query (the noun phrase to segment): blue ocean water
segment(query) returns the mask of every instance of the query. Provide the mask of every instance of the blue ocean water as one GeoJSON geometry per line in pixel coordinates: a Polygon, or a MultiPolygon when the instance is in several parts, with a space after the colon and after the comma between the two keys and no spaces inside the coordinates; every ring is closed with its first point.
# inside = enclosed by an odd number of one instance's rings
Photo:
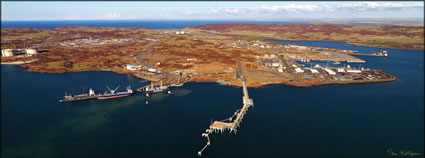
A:
{"type": "Polygon", "coordinates": [[[223,24],[234,23],[257,24],[312,24],[308,22],[291,22],[269,21],[206,21],[199,20],[201,21],[161,21],[149,20],[145,21],[139,20],[98,20],[94,21],[76,20],[71,21],[1,21],[1,27],[4,28],[22,27],[31,28],[49,29],[53,29],[57,27],[70,26],[80,26],[103,27],[139,27],[155,29],[182,29],[188,26],[198,26],[208,24],[223,24]]]}
{"type": "MultiPolygon", "coordinates": [[[[189,83],[181,87],[172,87],[173,95],[163,94],[146,97],[140,94],[125,98],[109,100],[94,100],[71,103],[59,103],[58,99],[62,99],[65,91],[79,93],[84,89],[93,88],[100,93],[106,90],[105,86],[114,87],[120,84],[124,87],[130,85],[135,88],[149,83],[127,75],[119,75],[108,72],[87,72],[60,74],[47,74],[24,72],[25,68],[11,65],[1,65],[1,103],[2,157],[196,157],[197,151],[207,143],[201,135],[209,125],[211,119],[218,120],[224,119],[232,115],[234,111],[242,106],[242,89],[210,83],[199,84],[189,83]]],[[[256,105],[247,112],[237,134],[212,134],[211,146],[203,152],[203,157],[351,157],[392,157],[386,152],[390,148],[397,152],[401,150],[418,152],[424,154],[424,51],[388,49],[389,57],[358,57],[367,61],[362,66],[380,69],[397,77],[396,82],[354,85],[329,85],[310,88],[300,88],[282,85],[272,85],[260,88],[248,88],[250,96],[256,105]]],[[[351,46],[336,42],[311,42],[303,41],[296,44],[355,50],[366,53],[381,50],[377,48],[351,46]]],[[[274,41],[284,43],[290,41],[274,41]]]]}

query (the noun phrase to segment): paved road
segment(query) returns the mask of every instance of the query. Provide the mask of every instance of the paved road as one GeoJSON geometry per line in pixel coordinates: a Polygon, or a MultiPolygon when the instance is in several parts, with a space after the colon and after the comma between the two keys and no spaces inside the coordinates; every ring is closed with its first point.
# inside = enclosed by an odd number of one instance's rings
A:
{"type": "MultiPolygon", "coordinates": [[[[155,67],[147,63],[142,60],[143,56],[151,52],[154,47],[160,43],[155,43],[149,47],[144,51],[140,51],[134,55],[132,56],[135,56],[137,61],[142,65],[143,65],[149,68],[155,68],[155,67]]],[[[177,78],[176,75],[170,72],[163,70],[160,72],[165,76],[158,78],[163,81],[163,84],[167,86],[173,84],[174,84],[177,82],[177,78]]],[[[170,40],[172,39],[168,39],[164,41],[162,42],[165,42],[170,40]]]]}

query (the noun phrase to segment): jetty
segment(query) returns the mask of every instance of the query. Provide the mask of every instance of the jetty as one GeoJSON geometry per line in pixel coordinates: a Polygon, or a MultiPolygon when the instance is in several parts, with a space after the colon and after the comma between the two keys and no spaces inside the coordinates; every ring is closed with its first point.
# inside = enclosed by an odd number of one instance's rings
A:
{"type": "Polygon", "coordinates": [[[370,54],[365,54],[361,53],[351,52],[347,53],[350,55],[357,56],[378,56],[387,57],[388,55],[386,50],[382,51],[382,50],[379,52],[378,52],[370,54]]]}
{"type": "Polygon", "coordinates": [[[229,130],[231,134],[233,131],[236,135],[237,129],[240,125],[244,116],[250,107],[254,107],[253,100],[249,97],[247,88],[246,84],[246,80],[244,75],[242,71],[242,67],[240,62],[238,60],[237,64],[236,77],[242,82],[243,88],[243,105],[241,109],[237,109],[234,114],[230,117],[224,120],[218,121],[214,121],[205,132],[200,136],[208,138],[207,139],[207,144],[199,151],[198,152],[198,156],[201,156],[203,151],[209,146],[211,145],[211,140],[210,142],[209,134],[216,133],[222,133],[227,130],[229,130]],[[232,118],[237,117],[234,119],[232,118]]]}
{"type": "Polygon", "coordinates": [[[373,53],[375,54],[370,54],[356,53],[348,53],[349,55],[360,56],[380,56],[384,57],[384,54],[378,54],[380,53],[377,54],[373,53]]]}

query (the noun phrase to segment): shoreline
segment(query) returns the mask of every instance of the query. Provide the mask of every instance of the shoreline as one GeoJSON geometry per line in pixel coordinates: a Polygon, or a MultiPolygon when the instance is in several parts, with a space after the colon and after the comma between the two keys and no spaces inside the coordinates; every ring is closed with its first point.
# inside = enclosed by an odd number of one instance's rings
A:
{"type": "MultiPolygon", "coordinates": [[[[345,85],[362,84],[379,83],[390,82],[398,80],[397,78],[391,75],[393,77],[389,79],[375,80],[361,80],[339,81],[305,81],[299,82],[293,81],[295,82],[287,81],[274,81],[262,83],[256,82],[247,82],[247,87],[252,88],[262,88],[267,86],[278,85],[282,85],[298,87],[303,88],[312,88],[317,86],[330,85],[345,85]]],[[[30,72],[44,73],[55,74],[75,73],[80,72],[111,72],[115,74],[123,74],[132,75],[132,76],[142,80],[151,81],[156,81],[156,80],[136,74],[129,72],[122,72],[111,69],[102,69],[98,70],[75,71],[59,72],[49,72],[29,71],[26,72],[30,72]]],[[[195,80],[190,80],[187,82],[181,84],[190,83],[216,83],[223,86],[242,87],[242,85],[239,85],[238,82],[235,84],[230,83],[232,82],[224,83],[220,83],[215,80],[216,79],[208,80],[197,79],[195,80]]],[[[20,65],[18,64],[13,64],[18,66],[20,65]]]]}
{"type": "MultiPolygon", "coordinates": [[[[391,49],[406,50],[423,51],[425,51],[425,47],[424,49],[416,48],[409,48],[391,47],[392,46],[385,47],[373,45],[369,45],[365,44],[366,45],[359,44],[359,42],[340,41],[324,40],[302,40],[286,39],[270,38],[266,38],[268,39],[264,39],[261,41],[270,42],[274,42],[272,41],[267,41],[270,40],[284,41],[301,42],[339,42],[344,43],[348,45],[360,47],[368,47],[372,48],[387,49],[391,49]]],[[[276,43],[275,41],[274,43],[276,43]]]]}

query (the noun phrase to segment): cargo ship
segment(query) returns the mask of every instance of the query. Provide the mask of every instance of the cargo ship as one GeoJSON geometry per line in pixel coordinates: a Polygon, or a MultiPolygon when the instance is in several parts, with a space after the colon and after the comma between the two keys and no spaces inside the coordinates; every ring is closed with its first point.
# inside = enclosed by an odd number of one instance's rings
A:
{"type": "Polygon", "coordinates": [[[102,95],[97,98],[97,99],[101,100],[117,98],[126,97],[134,94],[133,90],[132,90],[129,85],[127,88],[127,91],[120,92],[116,92],[116,90],[120,87],[119,85],[116,89],[112,90],[107,86],[107,87],[110,92],[111,93],[106,93],[106,92],[102,95]]]}
{"type": "Polygon", "coordinates": [[[148,86],[144,88],[143,89],[144,94],[146,94],[146,96],[149,96],[149,94],[158,93],[168,92],[170,94],[171,92],[167,86],[163,86],[162,83],[162,82],[161,80],[160,86],[154,87],[152,81],[151,84],[150,88],[149,86],[148,86]]]}
{"type": "Polygon", "coordinates": [[[380,56],[387,57],[388,55],[386,50],[381,51],[383,50],[379,51],[381,52],[373,53],[373,55],[380,56]]]}
{"type": "Polygon", "coordinates": [[[78,101],[91,99],[95,99],[99,97],[100,95],[101,94],[97,95],[95,94],[94,90],[90,88],[89,91],[89,93],[87,94],[84,93],[84,89],[83,92],[83,94],[77,95],[67,95],[65,91],[65,95],[63,100],[59,100],[59,102],[70,101],[78,101]]]}

